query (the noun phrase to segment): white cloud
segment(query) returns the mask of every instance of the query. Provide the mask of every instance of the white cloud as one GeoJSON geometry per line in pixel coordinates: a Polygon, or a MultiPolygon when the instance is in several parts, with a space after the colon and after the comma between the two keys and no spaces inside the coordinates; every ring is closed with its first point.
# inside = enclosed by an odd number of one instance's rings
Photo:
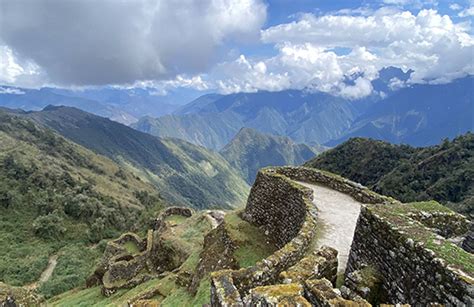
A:
{"type": "Polygon", "coordinates": [[[7,84],[14,84],[18,86],[33,87],[44,81],[44,74],[38,65],[31,61],[25,60],[14,54],[13,50],[7,46],[0,44],[0,83],[7,84]]]}
{"type": "Polygon", "coordinates": [[[278,54],[274,57],[259,61],[265,64],[265,74],[255,70],[256,61],[242,57],[234,62],[222,63],[214,73],[215,77],[222,81],[217,83],[223,92],[262,89],[270,90],[308,87],[355,99],[371,93],[367,82],[377,78],[379,69],[390,66],[398,67],[405,71],[412,68],[411,83],[443,83],[470,74],[474,74],[474,65],[472,55],[474,51],[474,40],[466,23],[454,23],[449,16],[444,16],[433,10],[420,10],[417,15],[410,12],[390,9],[381,9],[368,16],[327,15],[322,17],[306,13],[297,21],[272,27],[262,31],[262,40],[266,43],[275,44],[278,54]],[[344,79],[351,75],[360,76],[351,87],[345,83],[344,79]],[[352,51],[347,55],[339,55],[334,52],[338,48],[348,48],[352,51]]]}
{"type": "Polygon", "coordinates": [[[455,3],[451,4],[450,3],[449,8],[452,10],[457,11],[462,9],[462,8],[459,4],[455,3]]]}
{"type": "Polygon", "coordinates": [[[460,17],[469,17],[474,16],[474,6],[471,5],[470,7],[463,10],[457,15],[460,17]]]}
{"type": "Polygon", "coordinates": [[[17,95],[21,95],[25,94],[25,92],[19,89],[15,88],[4,87],[0,87],[0,94],[8,94],[17,95]]]}
{"type": "MultiPolygon", "coordinates": [[[[105,0],[101,1],[85,0],[58,1],[52,0],[2,0],[0,4],[1,17],[0,22],[0,42],[14,52],[12,56],[18,56],[40,67],[47,75],[52,82],[63,85],[91,85],[132,83],[138,80],[163,79],[171,79],[180,74],[193,74],[204,71],[216,61],[216,49],[221,47],[228,41],[242,41],[258,39],[259,31],[266,18],[266,7],[261,0],[214,0],[210,1],[192,0],[168,1],[142,0],[105,0]]],[[[4,78],[14,82],[23,75],[20,68],[7,64],[9,68],[1,71],[9,74],[4,78]]]]}

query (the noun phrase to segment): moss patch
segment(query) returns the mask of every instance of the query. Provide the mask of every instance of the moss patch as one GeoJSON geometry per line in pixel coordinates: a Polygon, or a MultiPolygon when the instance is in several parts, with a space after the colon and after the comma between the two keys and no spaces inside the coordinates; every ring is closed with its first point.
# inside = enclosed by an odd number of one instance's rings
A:
{"type": "Polygon", "coordinates": [[[228,234],[237,247],[234,253],[234,256],[241,268],[248,267],[267,257],[277,250],[276,246],[262,233],[262,230],[241,219],[238,210],[227,214],[225,218],[225,226],[228,234]]]}

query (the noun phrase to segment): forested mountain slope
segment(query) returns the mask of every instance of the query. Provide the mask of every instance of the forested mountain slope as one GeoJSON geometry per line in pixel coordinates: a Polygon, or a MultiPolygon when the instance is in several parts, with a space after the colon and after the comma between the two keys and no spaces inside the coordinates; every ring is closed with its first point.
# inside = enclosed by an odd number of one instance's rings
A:
{"type": "Polygon", "coordinates": [[[316,150],[304,144],[297,144],[287,137],[264,134],[250,128],[242,128],[239,132],[220,152],[225,159],[236,169],[239,170],[248,183],[252,184],[259,169],[268,166],[298,165],[308,160],[316,154],[316,150]]]}
{"type": "Polygon", "coordinates": [[[306,163],[306,166],[327,170],[361,183],[380,193],[392,196],[405,202],[434,199],[449,206],[458,211],[472,216],[474,212],[474,133],[467,133],[450,141],[446,140],[439,145],[427,147],[416,148],[404,145],[394,145],[384,142],[361,138],[353,138],[331,150],[327,151],[306,163]]]}
{"type": "Polygon", "coordinates": [[[156,186],[164,198],[175,204],[191,206],[197,208],[208,208],[212,207],[227,208],[243,205],[248,191],[248,186],[233,168],[218,154],[199,146],[177,139],[161,139],[133,129],[119,123],[71,107],[47,107],[43,111],[24,113],[23,115],[47,126],[73,141],[100,154],[107,156],[125,167],[134,169],[144,178],[156,186]]]}
{"type": "Polygon", "coordinates": [[[98,155],[83,147],[71,142],[49,129],[42,127],[30,120],[0,111],[0,281],[12,285],[26,285],[30,288],[39,287],[39,291],[46,296],[53,295],[83,284],[103,251],[103,244],[95,244],[104,238],[112,238],[125,231],[146,229],[149,218],[154,216],[166,204],[159,197],[158,192],[154,187],[109,159],[98,155]],[[51,277],[38,285],[38,280],[53,256],[57,264],[51,277]]]}

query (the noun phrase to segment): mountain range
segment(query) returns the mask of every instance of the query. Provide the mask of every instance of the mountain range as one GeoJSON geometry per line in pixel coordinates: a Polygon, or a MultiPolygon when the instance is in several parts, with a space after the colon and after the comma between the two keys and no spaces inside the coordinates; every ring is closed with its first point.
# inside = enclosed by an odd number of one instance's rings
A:
{"type": "MultiPolygon", "coordinates": [[[[139,88],[129,89],[123,89],[108,87],[103,88],[78,90],[55,88],[28,89],[8,86],[0,86],[0,106],[15,109],[38,111],[49,105],[75,107],[83,110],[127,125],[136,122],[140,117],[147,116],[160,116],[171,113],[178,108],[174,100],[155,94],[151,90],[139,88]]],[[[181,98],[185,99],[189,96],[185,95],[181,98]]]]}
{"type": "Polygon", "coordinates": [[[131,126],[137,129],[155,135],[181,138],[193,143],[217,150],[222,149],[242,127],[252,128],[264,133],[287,136],[297,142],[311,144],[322,144],[331,140],[341,137],[343,133],[358,116],[362,114],[366,107],[365,103],[358,104],[323,93],[312,93],[293,90],[278,92],[237,93],[223,96],[215,95],[202,97],[177,111],[173,114],[157,118],[144,117],[131,126]]]}
{"type": "Polygon", "coordinates": [[[264,133],[287,136],[296,142],[310,144],[323,144],[331,147],[341,143],[351,137],[371,137],[399,144],[406,143],[415,146],[434,145],[446,137],[454,137],[465,132],[474,130],[474,77],[468,76],[447,84],[406,84],[403,88],[390,90],[387,84],[391,75],[387,74],[384,78],[373,83],[374,88],[378,88],[380,96],[373,95],[366,98],[352,101],[323,93],[293,90],[274,92],[240,93],[227,95],[205,95],[180,108],[172,114],[156,118],[145,117],[133,124],[134,128],[154,135],[175,137],[216,150],[222,149],[242,127],[250,127],[264,133]]]}
{"type": "Polygon", "coordinates": [[[156,186],[161,195],[171,203],[199,208],[217,207],[222,208],[230,208],[242,205],[248,192],[249,187],[234,168],[229,165],[219,154],[203,148],[178,139],[164,138],[159,138],[135,130],[117,122],[70,107],[47,106],[44,110],[27,112],[17,111],[17,114],[35,121],[52,129],[66,138],[91,150],[96,153],[110,158],[124,167],[132,170],[142,178],[156,186]]]}

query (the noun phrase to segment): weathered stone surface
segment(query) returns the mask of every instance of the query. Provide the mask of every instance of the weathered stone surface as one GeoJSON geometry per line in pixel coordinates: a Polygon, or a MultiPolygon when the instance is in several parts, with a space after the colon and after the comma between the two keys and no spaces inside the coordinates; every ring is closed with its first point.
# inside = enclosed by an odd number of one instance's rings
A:
{"type": "Polygon", "coordinates": [[[462,235],[467,233],[470,227],[470,223],[467,218],[459,214],[452,212],[428,212],[420,211],[415,213],[409,214],[410,218],[414,219],[420,222],[427,227],[433,229],[433,231],[446,238],[450,238],[462,235]]]}
{"type": "MultiPolygon", "coordinates": [[[[108,242],[104,254],[100,263],[93,274],[88,278],[86,283],[88,287],[98,285],[102,285],[102,293],[107,296],[115,292],[117,289],[133,287],[165,271],[171,271],[181,265],[189,255],[188,252],[179,247],[173,246],[173,242],[165,241],[162,237],[162,233],[166,227],[165,218],[171,215],[182,215],[188,217],[192,215],[192,210],[188,208],[172,207],[166,209],[160,215],[159,219],[163,222],[157,231],[149,230],[145,239],[140,238],[138,235],[131,233],[125,233],[115,240],[108,242]]],[[[191,283],[191,277],[180,276],[180,281],[184,283],[191,283]]]]}
{"type": "Polygon", "coordinates": [[[382,287],[382,281],[380,275],[380,273],[370,266],[367,266],[358,270],[348,273],[345,279],[345,285],[355,293],[361,297],[367,300],[373,304],[377,304],[387,301],[387,295],[382,287]]]}
{"type": "Polygon", "coordinates": [[[245,302],[247,306],[308,306],[312,306],[303,296],[303,286],[300,284],[292,283],[290,284],[286,284],[265,286],[257,287],[251,290],[249,295],[245,302]]]}
{"type": "Polygon", "coordinates": [[[277,283],[280,273],[294,265],[304,256],[315,233],[315,209],[311,202],[312,191],[299,185],[285,177],[277,174],[271,170],[260,171],[250,194],[248,203],[243,218],[261,227],[273,242],[278,242],[283,247],[267,258],[259,262],[254,266],[238,270],[230,270],[211,273],[211,278],[213,286],[211,302],[213,306],[230,306],[236,301],[238,295],[240,300],[248,294],[251,289],[261,286],[277,283]],[[218,288],[225,284],[227,289],[232,289],[236,291],[228,291],[218,288]],[[226,297],[229,292],[233,296],[226,297]]]}
{"type": "Polygon", "coordinates": [[[470,253],[474,253],[474,230],[470,230],[472,231],[468,232],[464,239],[462,243],[462,248],[468,252],[470,253]]]}
{"type": "Polygon", "coordinates": [[[312,191],[304,187],[298,186],[284,177],[270,172],[259,172],[250,193],[246,207],[242,218],[253,224],[261,227],[263,231],[281,247],[282,247],[294,238],[298,233],[305,219],[308,209],[305,203],[305,197],[311,197],[312,191]]]}
{"type": "Polygon", "coordinates": [[[372,191],[360,184],[334,174],[324,171],[310,168],[300,167],[281,167],[273,169],[279,174],[281,174],[293,180],[311,183],[319,183],[338,191],[351,195],[353,198],[360,202],[373,204],[380,203],[399,203],[398,201],[390,197],[381,195],[372,191]]]}
{"type": "MultiPolygon", "coordinates": [[[[270,289],[283,280],[291,284],[298,282],[304,284],[306,300],[317,306],[371,306],[359,293],[374,301],[386,299],[388,303],[410,303],[416,305],[430,305],[439,302],[449,306],[474,305],[474,279],[471,271],[463,269],[472,267],[471,255],[464,252],[459,259],[448,261],[450,249],[459,248],[445,240],[441,235],[448,237],[458,235],[466,229],[464,221],[454,214],[439,214],[430,212],[430,216],[408,216],[414,211],[392,198],[380,195],[358,184],[333,174],[312,169],[293,167],[261,169],[252,188],[243,218],[257,226],[281,247],[278,251],[251,267],[237,270],[227,270],[211,273],[211,306],[242,306],[253,301],[263,306],[271,301],[268,295],[259,296],[264,289],[270,289]],[[305,254],[314,235],[316,210],[311,203],[312,193],[292,180],[322,184],[349,195],[360,202],[373,205],[363,207],[357,226],[346,272],[346,286],[338,290],[333,288],[330,280],[312,280],[308,278],[326,277],[334,280],[333,273],[320,277],[314,268],[322,259],[305,254]],[[367,208],[376,208],[382,212],[395,207],[394,221],[374,213],[367,208]],[[428,241],[430,245],[446,247],[445,260],[426,247],[428,241]],[[381,274],[369,274],[370,269],[381,274]]],[[[328,272],[332,272],[334,266],[328,264],[328,272]]]]}
{"type": "Polygon", "coordinates": [[[232,277],[232,270],[223,270],[221,271],[215,272],[212,274],[211,285],[211,306],[223,306],[225,307],[230,306],[234,307],[244,306],[241,296],[238,290],[234,284],[232,277]]]}
{"type": "Polygon", "coordinates": [[[331,247],[323,246],[317,251],[308,256],[305,257],[295,265],[280,274],[280,278],[284,284],[285,283],[303,282],[309,279],[319,279],[324,278],[330,281],[334,286],[336,281],[338,264],[337,257],[337,251],[331,247]]]}
{"type": "Polygon", "coordinates": [[[341,295],[337,290],[333,288],[331,282],[326,279],[318,279],[316,280],[309,280],[305,282],[305,297],[310,301],[313,306],[330,307],[357,306],[363,307],[367,307],[372,306],[367,301],[363,300],[356,301],[348,300],[344,299],[341,295]]]}
{"type": "Polygon", "coordinates": [[[382,288],[388,295],[387,303],[397,303],[419,305],[426,305],[432,303],[438,303],[463,306],[474,304],[474,277],[471,272],[461,270],[464,261],[466,269],[474,263],[474,257],[433,232],[418,221],[401,214],[403,206],[388,207],[379,205],[370,205],[362,208],[350,253],[348,266],[346,272],[346,286],[357,292],[350,278],[354,272],[370,265],[380,273],[382,288]],[[438,252],[427,248],[427,244],[438,252]]]}
{"type": "Polygon", "coordinates": [[[186,207],[169,207],[161,211],[159,215],[156,219],[153,224],[153,230],[158,230],[162,227],[165,226],[165,219],[170,216],[173,215],[178,215],[186,217],[191,217],[194,213],[195,212],[191,209],[186,207]]]}
{"type": "Polygon", "coordinates": [[[190,293],[195,293],[200,282],[203,277],[210,272],[219,271],[217,270],[235,269],[239,267],[233,255],[236,248],[235,244],[229,236],[227,232],[224,224],[220,224],[217,228],[210,231],[205,237],[204,242],[203,250],[200,255],[200,259],[196,269],[193,275],[192,281],[189,287],[190,293]]]}
{"type": "Polygon", "coordinates": [[[0,283],[0,306],[40,306],[44,299],[35,291],[22,287],[18,287],[10,286],[1,282],[0,283]]]}

